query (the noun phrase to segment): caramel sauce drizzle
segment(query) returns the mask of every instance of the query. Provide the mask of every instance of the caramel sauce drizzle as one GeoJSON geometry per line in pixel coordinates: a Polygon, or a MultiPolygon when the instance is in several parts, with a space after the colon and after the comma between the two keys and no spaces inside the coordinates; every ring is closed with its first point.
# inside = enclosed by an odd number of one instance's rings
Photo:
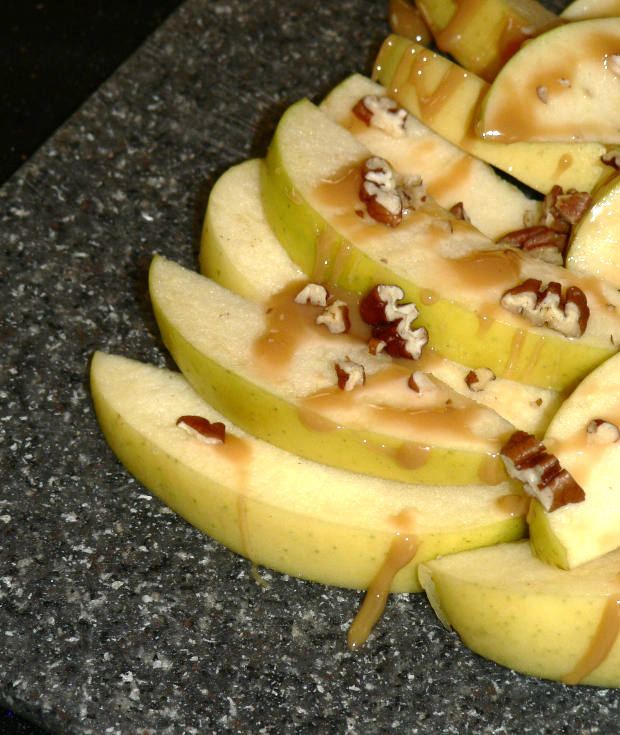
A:
{"type": "Polygon", "coordinates": [[[512,517],[524,517],[527,515],[531,501],[531,497],[526,495],[516,494],[508,494],[497,498],[496,503],[498,508],[509,516],[512,517]]]}
{"type": "Polygon", "coordinates": [[[562,682],[568,685],[576,685],[597,668],[608,656],[620,632],[620,593],[610,594],[607,600],[598,626],[588,647],[573,669],[561,678],[562,682]]]}
{"type": "Polygon", "coordinates": [[[432,39],[431,35],[426,24],[422,18],[417,7],[407,0],[390,0],[389,9],[389,21],[391,29],[394,33],[401,36],[418,42],[427,45],[432,39]]]}
{"type": "Polygon", "coordinates": [[[420,544],[420,540],[413,535],[413,520],[408,512],[403,512],[392,519],[397,523],[398,528],[385,559],[369,586],[361,606],[349,629],[347,639],[349,649],[356,650],[365,642],[383,613],[393,581],[397,573],[413,560],[420,544]]]}
{"type": "Polygon", "coordinates": [[[442,176],[437,176],[426,180],[427,188],[428,192],[435,198],[439,200],[445,199],[451,191],[460,187],[462,191],[473,176],[474,159],[466,155],[464,155],[456,160],[444,173],[442,176]]]}
{"type": "Polygon", "coordinates": [[[488,454],[483,460],[478,471],[480,481],[484,484],[494,486],[508,479],[508,476],[503,462],[498,454],[488,454]]]}

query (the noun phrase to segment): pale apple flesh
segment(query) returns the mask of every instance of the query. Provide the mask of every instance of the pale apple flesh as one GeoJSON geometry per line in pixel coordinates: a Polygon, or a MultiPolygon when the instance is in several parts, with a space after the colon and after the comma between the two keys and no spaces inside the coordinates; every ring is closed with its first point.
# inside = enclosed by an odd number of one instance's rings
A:
{"type": "Polygon", "coordinates": [[[359,74],[354,74],[333,89],[320,105],[320,109],[348,130],[374,154],[396,163],[400,173],[421,176],[426,189],[441,206],[448,210],[460,201],[468,218],[475,227],[489,238],[497,240],[508,232],[520,229],[538,220],[540,215],[540,202],[527,196],[517,187],[498,175],[491,166],[468,154],[434,132],[411,114],[404,131],[394,135],[377,125],[364,123],[352,110],[367,95],[384,96],[388,93],[384,87],[359,74]]]}
{"type": "Polygon", "coordinates": [[[620,4],[619,0],[574,0],[561,12],[560,17],[564,20],[574,21],[606,17],[616,17],[620,16],[620,4]]]}
{"type": "Polygon", "coordinates": [[[263,204],[269,224],[294,261],[312,279],[334,283],[354,292],[364,293],[379,283],[397,283],[420,311],[419,324],[428,328],[430,345],[442,356],[475,369],[484,365],[496,375],[547,388],[562,390],[572,385],[614,351],[613,337],[619,326],[619,315],[607,306],[618,300],[617,290],[579,277],[567,270],[527,256],[515,249],[498,246],[470,225],[455,219],[431,201],[406,220],[407,225],[391,228],[357,217],[360,206],[354,175],[369,151],[305,100],[288,109],[278,127],[268,153],[262,181],[263,204]],[[500,307],[502,292],[530,277],[580,286],[592,307],[587,331],[580,339],[567,339],[550,329],[533,327],[529,321],[500,307]]]}
{"type": "MultiPolygon", "coordinates": [[[[208,204],[200,256],[203,273],[236,293],[256,301],[266,303],[279,291],[292,281],[299,281],[303,276],[269,228],[263,214],[260,191],[260,173],[262,161],[254,159],[233,167],[225,172],[216,183],[208,204]]],[[[424,358],[424,370],[446,383],[454,390],[475,400],[495,411],[517,428],[541,436],[563,398],[562,394],[502,378],[493,379],[482,391],[474,392],[466,385],[469,368],[436,356],[431,360],[424,358]]],[[[355,301],[349,292],[347,301],[355,301]]]]}
{"type": "Polygon", "coordinates": [[[504,66],[491,85],[481,105],[476,131],[486,139],[508,143],[519,141],[548,141],[620,143],[620,127],[617,123],[617,112],[620,105],[620,18],[605,18],[566,23],[541,35],[525,44],[504,66]]]}
{"type": "Polygon", "coordinates": [[[97,351],[91,365],[91,388],[98,419],[110,447],[131,473],[153,493],[198,529],[255,563],[288,574],[332,585],[365,590],[383,561],[396,534],[405,526],[420,540],[415,558],[395,576],[392,591],[420,591],[416,570],[420,561],[466,548],[520,538],[524,530],[524,517],[510,517],[498,501],[512,489],[508,483],[494,487],[416,486],[357,475],[304,460],[245,434],[201,399],[180,374],[97,351]],[[176,424],[179,417],[188,415],[226,424],[224,444],[209,444],[176,424]]]}
{"type": "Polygon", "coordinates": [[[489,88],[485,81],[441,56],[409,40],[392,35],[385,40],[375,62],[374,78],[388,89],[387,93],[433,130],[463,150],[502,170],[528,186],[543,194],[548,193],[554,185],[590,192],[613,175],[614,170],[600,160],[608,149],[601,143],[526,142],[508,143],[481,139],[474,129],[480,105],[489,88]]]}
{"type": "Polygon", "coordinates": [[[505,63],[519,48],[524,41],[559,23],[557,16],[535,0],[461,0],[457,3],[450,0],[415,0],[422,14],[432,31],[438,48],[454,57],[459,64],[488,81],[492,80],[505,63]]]}
{"type": "Polygon", "coordinates": [[[535,553],[542,559],[565,569],[570,569],[620,547],[620,355],[616,354],[586,377],[560,407],[546,431],[543,442],[548,451],[557,457],[561,466],[569,472],[585,492],[585,500],[567,505],[547,513],[538,502],[534,501],[528,517],[530,528],[530,540],[535,553]]]}
{"type": "Polygon", "coordinates": [[[620,601],[620,586],[618,575],[620,552],[616,551],[570,571],[559,570],[533,557],[527,541],[461,553],[424,563],[419,569],[419,577],[433,607],[444,624],[456,630],[465,645],[478,654],[519,672],[548,679],[607,687],[620,687],[620,641],[617,637],[620,622],[616,610],[620,601]]]}

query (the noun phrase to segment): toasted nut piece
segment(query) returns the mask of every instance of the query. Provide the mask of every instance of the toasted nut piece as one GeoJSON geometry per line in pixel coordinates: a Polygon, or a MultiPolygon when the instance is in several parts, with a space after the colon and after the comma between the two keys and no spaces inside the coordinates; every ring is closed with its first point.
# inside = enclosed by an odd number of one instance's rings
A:
{"type": "Polygon", "coordinates": [[[367,125],[380,129],[394,137],[403,137],[406,132],[408,122],[411,118],[410,114],[394,100],[386,96],[380,95],[366,95],[353,108],[353,113],[367,125]]]}
{"type": "Polygon", "coordinates": [[[385,342],[384,350],[391,356],[396,358],[400,357],[408,359],[419,359],[423,349],[428,342],[428,333],[425,327],[421,327],[411,330],[411,321],[404,319],[400,319],[389,323],[373,327],[372,334],[373,338],[378,339],[385,342]]]}
{"type": "Polygon", "coordinates": [[[420,394],[425,393],[425,394],[437,390],[437,386],[433,380],[425,373],[421,371],[417,371],[412,373],[408,380],[408,387],[412,390],[420,394]]]}
{"type": "Polygon", "coordinates": [[[475,370],[470,370],[466,376],[465,381],[470,390],[477,392],[484,390],[496,377],[492,370],[486,367],[482,367],[475,370]]]}
{"type": "Polygon", "coordinates": [[[310,304],[316,306],[326,306],[329,295],[326,287],[321,284],[313,283],[308,283],[295,297],[294,301],[299,304],[310,304]]]}
{"type": "Polygon", "coordinates": [[[544,104],[548,104],[548,90],[546,86],[542,85],[541,85],[536,88],[536,93],[538,97],[544,104]]]}
{"type": "Polygon", "coordinates": [[[601,419],[593,419],[588,425],[586,430],[588,436],[588,440],[598,444],[612,444],[620,440],[620,430],[614,423],[601,419]]]}
{"type": "Polygon", "coordinates": [[[556,457],[548,453],[544,445],[531,434],[518,430],[513,433],[499,453],[509,475],[522,482],[526,493],[538,499],[546,511],[551,512],[567,504],[580,502],[585,499],[584,491],[566,470],[561,467],[556,457]]]}
{"type": "Polygon", "coordinates": [[[544,261],[563,266],[564,258],[564,253],[568,240],[568,234],[559,232],[545,225],[535,225],[511,232],[502,237],[498,242],[520,248],[529,254],[544,261]]]}
{"type": "Polygon", "coordinates": [[[368,348],[370,354],[375,355],[385,350],[386,342],[375,337],[371,337],[368,342],[368,348]]]}
{"type": "Polygon", "coordinates": [[[366,379],[364,366],[349,360],[344,360],[334,364],[338,382],[338,386],[341,390],[350,391],[359,386],[364,386],[366,379]]]}
{"type": "Polygon", "coordinates": [[[587,192],[581,192],[571,189],[567,193],[558,195],[554,208],[558,211],[565,221],[573,225],[577,224],[592,204],[592,196],[587,192]]]}
{"type": "Polygon", "coordinates": [[[177,419],[175,424],[206,443],[215,444],[219,444],[224,443],[226,434],[224,422],[211,422],[204,417],[191,415],[183,415],[177,419]]]}
{"type": "Polygon", "coordinates": [[[412,303],[398,304],[405,297],[402,288],[396,285],[379,284],[372,289],[361,299],[359,309],[361,318],[368,324],[372,326],[388,323],[398,319],[407,318],[416,319],[418,315],[417,307],[412,303]]]}
{"type": "Polygon", "coordinates": [[[348,307],[344,301],[336,299],[328,304],[319,315],[316,319],[317,324],[326,326],[332,334],[337,334],[348,333],[350,329],[350,323],[348,307]]]}
{"type": "Polygon", "coordinates": [[[462,201],[461,201],[454,204],[449,210],[450,213],[458,219],[468,222],[470,221],[465,211],[464,206],[462,201]]]}
{"type": "Polygon", "coordinates": [[[406,177],[401,183],[387,161],[377,156],[367,158],[362,167],[362,182],[359,192],[359,199],[366,204],[366,209],[370,217],[383,224],[394,227],[399,225],[407,211],[414,208],[425,199],[425,191],[419,177],[406,177]]]}
{"type": "Polygon", "coordinates": [[[601,162],[605,164],[611,166],[616,170],[620,169],[620,147],[613,147],[601,156],[601,162]]]}
{"type": "Polygon", "coordinates": [[[536,326],[544,326],[559,332],[568,337],[579,337],[585,332],[589,318],[589,309],[585,294],[576,286],[569,286],[563,298],[561,291],[561,285],[557,282],[549,282],[543,290],[541,280],[530,278],[504,293],[500,301],[501,306],[514,313],[521,314],[536,326]]]}

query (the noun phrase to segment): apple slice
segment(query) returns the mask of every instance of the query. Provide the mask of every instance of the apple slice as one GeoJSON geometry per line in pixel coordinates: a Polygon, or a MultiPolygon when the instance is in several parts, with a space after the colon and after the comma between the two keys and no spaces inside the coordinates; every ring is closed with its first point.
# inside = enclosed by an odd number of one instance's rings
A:
{"type": "Polygon", "coordinates": [[[468,224],[448,214],[420,187],[410,194],[419,198],[396,227],[373,220],[360,196],[364,162],[372,155],[361,143],[304,99],[287,110],[277,128],[268,153],[262,181],[263,203],[269,224],[296,263],[314,280],[334,283],[362,294],[379,283],[397,283],[420,311],[419,323],[429,330],[429,344],[444,357],[475,369],[486,366],[496,375],[547,388],[562,390],[573,384],[616,350],[620,335],[619,295],[617,290],[592,278],[586,278],[528,256],[513,248],[497,245],[468,224]],[[531,280],[542,283],[558,282],[563,290],[575,286],[585,294],[590,314],[586,331],[577,340],[545,327],[534,326],[532,321],[504,307],[503,294],[531,280]]]}
{"type": "Polygon", "coordinates": [[[456,630],[465,645],[475,652],[502,665],[523,673],[549,679],[607,687],[620,687],[620,642],[616,640],[620,624],[620,584],[618,573],[620,566],[620,552],[615,552],[568,572],[551,567],[533,556],[527,541],[464,552],[424,563],[419,568],[420,580],[436,613],[445,625],[456,630]]]}
{"type": "Polygon", "coordinates": [[[556,457],[563,468],[568,471],[585,492],[585,501],[565,505],[547,513],[538,501],[533,500],[529,515],[531,545],[541,559],[565,569],[570,569],[617,548],[620,543],[620,354],[617,354],[587,376],[561,406],[549,425],[543,441],[548,452],[556,457]]]}
{"type": "MultiPolygon", "coordinates": [[[[216,182],[207,207],[200,254],[202,272],[230,290],[252,300],[267,303],[291,282],[303,279],[304,275],[294,264],[267,224],[262,208],[259,180],[262,161],[253,159],[228,169],[216,182]]],[[[474,390],[467,384],[470,368],[436,356],[430,359],[427,355],[424,360],[425,369],[456,391],[492,409],[519,429],[542,436],[551,418],[561,403],[562,395],[554,391],[538,388],[503,378],[492,380],[483,389],[474,390]]],[[[349,291],[346,300],[350,303],[357,299],[349,291]]]]}
{"type": "Polygon", "coordinates": [[[519,48],[523,42],[560,22],[556,15],[535,0],[439,0],[415,0],[422,14],[432,31],[438,48],[453,57],[463,66],[488,81],[492,80],[505,63],[519,48]]]}
{"type": "MultiPolygon", "coordinates": [[[[394,362],[387,356],[370,354],[363,330],[352,329],[349,334],[334,334],[315,321],[323,308],[294,303],[303,283],[281,294],[267,306],[241,298],[213,281],[157,256],[151,265],[149,285],[154,312],[165,344],[184,375],[199,394],[237,425],[256,436],[295,453],[323,463],[381,477],[426,484],[476,484],[491,476],[498,483],[506,474],[496,475],[499,448],[511,430],[511,425],[496,414],[423,374],[417,361],[394,362]],[[353,384],[341,383],[339,371],[355,366],[364,369],[366,381],[350,390],[353,384]],[[413,373],[416,385],[410,387],[409,380],[413,373]]],[[[356,321],[351,309],[351,323],[356,321]]]]}
{"type": "Polygon", "coordinates": [[[546,32],[528,42],[507,62],[491,85],[481,105],[477,131],[485,139],[507,143],[522,141],[551,141],[620,143],[620,126],[616,120],[620,102],[620,18],[603,18],[567,23],[546,32]]]}
{"type": "Polygon", "coordinates": [[[429,193],[446,210],[461,202],[468,218],[476,228],[493,240],[538,221],[540,214],[540,202],[527,196],[517,187],[498,175],[491,166],[463,151],[434,132],[408,112],[402,125],[395,127],[390,122],[395,118],[377,105],[375,115],[366,123],[353,111],[364,97],[371,96],[371,102],[386,96],[387,90],[382,86],[359,74],[354,74],[332,90],[320,105],[320,109],[350,132],[374,154],[394,163],[401,173],[420,175],[429,193]]]}
{"type": "Polygon", "coordinates": [[[475,124],[481,102],[490,86],[480,78],[446,59],[411,41],[391,35],[386,39],[376,59],[374,78],[388,89],[387,93],[437,133],[467,152],[502,170],[533,189],[546,195],[556,183],[564,188],[590,192],[614,173],[612,168],[602,163],[601,157],[608,150],[600,143],[516,143],[508,144],[493,140],[483,140],[476,134],[475,124]]]}
{"type": "Polygon", "coordinates": [[[604,279],[620,290],[620,173],[595,192],[591,206],[574,228],[566,253],[566,264],[567,268],[584,273],[588,273],[604,279]]]}
{"type": "Polygon", "coordinates": [[[575,21],[598,18],[620,16],[620,4],[619,0],[573,0],[560,14],[561,20],[575,21]]]}
{"type": "Polygon", "coordinates": [[[194,392],[180,374],[97,351],[91,365],[91,385],[97,416],[107,441],[122,463],[152,492],[197,528],[257,564],[326,584],[365,589],[388,554],[392,542],[403,530],[415,535],[418,545],[415,558],[395,576],[393,591],[420,591],[416,570],[419,562],[440,554],[521,537],[525,527],[524,517],[509,514],[503,499],[511,490],[508,482],[494,487],[416,486],[354,474],[301,459],[245,434],[216,412],[194,392]],[[197,416],[225,424],[225,443],[209,444],[175,424],[181,416],[197,416]]]}

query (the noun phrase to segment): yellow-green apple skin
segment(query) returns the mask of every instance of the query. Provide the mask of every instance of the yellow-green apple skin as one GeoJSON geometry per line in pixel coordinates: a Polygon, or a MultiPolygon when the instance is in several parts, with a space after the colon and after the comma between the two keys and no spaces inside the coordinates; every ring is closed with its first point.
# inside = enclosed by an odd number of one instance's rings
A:
{"type": "Polygon", "coordinates": [[[486,80],[492,80],[505,63],[519,48],[524,41],[559,23],[557,16],[535,0],[429,0],[415,0],[418,8],[432,31],[438,48],[453,57],[462,66],[486,80]]]}
{"type": "Polygon", "coordinates": [[[491,166],[463,151],[437,134],[409,113],[404,129],[396,134],[377,124],[367,124],[352,112],[355,105],[367,95],[385,96],[388,90],[361,74],[354,74],[333,89],[320,105],[321,110],[348,130],[374,154],[392,162],[401,173],[421,176],[427,191],[446,210],[461,201],[468,218],[477,229],[493,240],[538,221],[540,214],[540,202],[527,196],[517,187],[498,175],[491,166]]]}
{"type": "Polygon", "coordinates": [[[533,557],[527,541],[460,553],[424,563],[419,569],[420,580],[435,611],[446,626],[455,630],[467,647],[482,656],[522,673],[548,679],[607,687],[620,687],[620,641],[612,636],[617,630],[617,608],[620,590],[618,571],[620,567],[620,552],[614,552],[570,571],[558,570],[533,557]],[[613,618],[606,633],[611,633],[611,651],[602,650],[602,661],[589,672],[596,660],[588,655],[604,639],[599,628],[609,617],[613,618]]]}
{"type": "Polygon", "coordinates": [[[603,18],[566,23],[543,34],[525,44],[505,65],[492,83],[481,104],[476,130],[485,139],[508,143],[523,141],[548,141],[620,143],[620,125],[616,119],[620,101],[620,18],[603,18]]]}
{"type": "Polygon", "coordinates": [[[283,250],[266,222],[258,193],[262,161],[251,159],[228,169],[216,182],[210,194],[203,226],[199,258],[201,272],[226,287],[252,300],[265,300],[291,282],[303,280],[305,276],[283,250]]]}
{"type": "Polygon", "coordinates": [[[352,334],[334,334],[310,321],[310,328],[298,327],[295,334],[275,334],[267,312],[273,311],[262,304],[244,299],[207,278],[156,255],[150,270],[149,283],[152,305],[165,344],[184,376],[200,395],[242,429],[279,447],[319,462],[380,477],[427,484],[477,484],[485,480],[512,425],[496,413],[438,383],[435,391],[417,393],[408,387],[408,379],[415,367],[397,365],[387,356],[370,354],[366,342],[352,334]],[[338,388],[335,365],[349,360],[365,367],[366,382],[349,393],[338,388]],[[283,364],[273,361],[274,346],[296,339],[294,347],[283,364]]]}
{"type": "Polygon", "coordinates": [[[91,365],[91,389],[97,416],[107,441],[118,458],[141,483],[195,527],[257,564],[326,584],[365,589],[384,561],[395,535],[406,526],[420,540],[415,558],[396,575],[393,591],[420,591],[416,570],[420,561],[463,549],[520,538],[526,526],[523,517],[509,517],[497,501],[511,488],[508,483],[494,487],[423,487],[362,476],[310,462],[247,435],[224,418],[198,396],[180,374],[97,351],[91,365]],[[175,424],[179,417],[188,415],[226,424],[224,444],[209,444],[175,424]]]}
{"type": "Polygon", "coordinates": [[[585,501],[569,504],[547,513],[537,501],[533,501],[529,514],[530,540],[535,553],[542,559],[565,569],[570,569],[620,547],[620,354],[611,358],[585,378],[559,408],[546,431],[543,442],[548,451],[557,457],[562,467],[568,471],[585,492],[585,501]],[[601,421],[610,424],[597,431],[592,423],[601,421]]]}
{"type": "Polygon", "coordinates": [[[388,89],[387,93],[434,131],[468,153],[485,161],[539,192],[546,195],[556,183],[564,188],[590,192],[614,174],[613,169],[600,160],[608,149],[601,143],[528,142],[504,143],[494,140],[484,140],[477,133],[475,127],[480,106],[489,89],[488,83],[445,58],[411,41],[392,35],[385,40],[377,57],[373,77],[388,89]]]}
{"type": "Polygon", "coordinates": [[[566,253],[566,267],[578,272],[589,273],[610,283],[620,290],[620,175],[619,174],[595,192],[592,204],[573,229],[566,253]]]}
{"type": "Polygon", "coordinates": [[[561,20],[574,21],[606,17],[616,17],[620,16],[620,4],[619,0],[573,0],[560,14],[561,20]]]}
{"type": "MultiPolygon", "coordinates": [[[[262,208],[259,177],[262,161],[253,159],[228,169],[216,183],[206,211],[204,233],[200,254],[203,273],[232,291],[255,301],[266,303],[292,281],[301,281],[305,276],[294,264],[267,224],[262,208]]],[[[555,391],[539,388],[503,378],[494,379],[480,392],[472,392],[465,381],[470,368],[438,357],[430,361],[425,359],[425,369],[456,391],[494,410],[517,428],[541,436],[563,399],[563,395],[555,391]]]]}
{"type": "Polygon", "coordinates": [[[428,329],[429,343],[441,356],[472,368],[487,367],[497,376],[556,390],[566,390],[616,350],[620,314],[614,307],[619,298],[617,289],[526,255],[516,249],[494,243],[469,224],[452,217],[428,196],[425,204],[408,215],[398,227],[388,227],[358,215],[363,208],[358,195],[361,163],[370,156],[368,149],[309,102],[304,100],[290,107],[280,120],[267,155],[262,182],[263,204],[269,224],[294,261],[313,280],[330,282],[362,294],[380,282],[398,284],[421,313],[417,322],[428,329]],[[548,328],[533,327],[527,319],[500,307],[503,292],[530,278],[579,286],[586,295],[590,311],[588,326],[581,338],[571,340],[548,328]]]}

